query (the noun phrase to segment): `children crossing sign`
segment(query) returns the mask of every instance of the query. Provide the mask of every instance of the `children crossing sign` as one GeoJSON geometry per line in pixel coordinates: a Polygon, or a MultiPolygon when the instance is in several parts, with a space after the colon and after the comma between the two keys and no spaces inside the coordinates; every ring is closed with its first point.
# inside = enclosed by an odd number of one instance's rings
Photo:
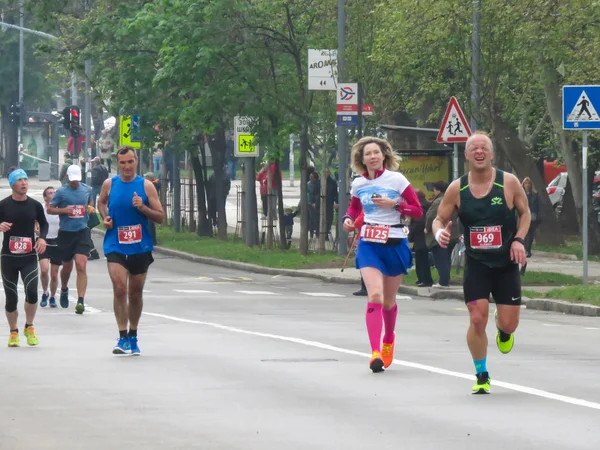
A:
{"type": "Polygon", "coordinates": [[[442,121],[437,138],[437,143],[453,143],[466,142],[471,133],[468,123],[456,98],[453,96],[450,100],[442,121]]]}
{"type": "Polygon", "coordinates": [[[563,86],[563,129],[578,129],[582,130],[591,129],[600,129],[600,117],[598,113],[600,106],[600,86],[594,85],[589,85],[585,86],[582,85],[578,86],[563,86]]]}
{"type": "Polygon", "coordinates": [[[259,156],[259,146],[254,144],[254,137],[251,131],[251,123],[258,119],[245,116],[236,116],[234,119],[235,141],[234,153],[236,157],[255,157],[259,156]]]}

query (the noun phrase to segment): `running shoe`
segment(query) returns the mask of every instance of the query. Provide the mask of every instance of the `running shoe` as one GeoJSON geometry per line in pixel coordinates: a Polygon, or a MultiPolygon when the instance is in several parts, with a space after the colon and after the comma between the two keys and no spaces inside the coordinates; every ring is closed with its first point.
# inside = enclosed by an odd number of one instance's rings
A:
{"type": "Polygon", "coordinates": [[[394,358],[395,338],[395,332],[394,334],[394,338],[393,342],[389,344],[383,343],[382,345],[382,349],[381,356],[384,363],[384,368],[388,368],[392,363],[394,358]]]}
{"type": "Polygon", "coordinates": [[[76,314],[83,314],[85,310],[85,308],[83,300],[78,300],[75,310],[76,314]]]}
{"type": "Polygon", "coordinates": [[[121,337],[113,348],[113,354],[119,355],[130,354],[131,354],[131,348],[129,338],[125,337],[125,338],[121,337]]]}
{"type": "Polygon", "coordinates": [[[496,324],[497,330],[496,342],[498,348],[501,353],[505,354],[509,353],[512,349],[514,345],[514,334],[509,334],[509,339],[505,341],[501,341],[501,332],[497,325],[498,312],[496,309],[494,316],[496,324]]]}
{"type": "Polygon", "coordinates": [[[68,286],[65,290],[61,289],[60,299],[60,303],[61,307],[66,309],[67,308],[69,307],[69,291],[68,286]]]}
{"type": "Polygon", "coordinates": [[[384,369],[384,363],[381,356],[380,352],[376,351],[372,351],[372,357],[369,364],[370,369],[375,373],[382,372],[384,369]]]}
{"type": "Polygon", "coordinates": [[[40,304],[40,307],[46,307],[48,303],[49,294],[43,293],[42,296],[40,304]]]}
{"type": "Polygon", "coordinates": [[[20,346],[19,341],[19,337],[18,332],[11,332],[9,337],[8,346],[9,347],[18,347],[20,346]]]}
{"type": "Polygon", "coordinates": [[[49,306],[52,308],[56,308],[57,306],[56,300],[55,297],[50,297],[49,302],[49,306]]]}
{"type": "Polygon", "coordinates": [[[129,336],[129,341],[131,353],[134,356],[139,356],[140,354],[140,349],[138,345],[138,340],[137,336],[129,336]]]}
{"type": "Polygon", "coordinates": [[[38,345],[38,341],[37,337],[35,333],[35,330],[33,326],[24,329],[24,335],[26,336],[27,340],[27,344],[30,346],[34,346],[38,345]]]}
{"type": "Polygon", "coordinates": [[[490,389],[491,379],[488,372],[483,372],[476,375],[476,381],[472,389],[472,394],[490,394],[490,389]]]}

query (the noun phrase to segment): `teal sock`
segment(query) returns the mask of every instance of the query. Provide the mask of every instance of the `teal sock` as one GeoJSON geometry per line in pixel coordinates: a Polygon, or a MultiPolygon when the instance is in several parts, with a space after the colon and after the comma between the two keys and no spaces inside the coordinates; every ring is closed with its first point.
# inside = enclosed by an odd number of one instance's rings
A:
{"type": "Polygon", "coordinates": [[[474,364],[476,369],[476,373],[478,374],[480,373],[487,372],[486,359],[488,358],[484,358],[479,360],[474,360],[474,364]]]}

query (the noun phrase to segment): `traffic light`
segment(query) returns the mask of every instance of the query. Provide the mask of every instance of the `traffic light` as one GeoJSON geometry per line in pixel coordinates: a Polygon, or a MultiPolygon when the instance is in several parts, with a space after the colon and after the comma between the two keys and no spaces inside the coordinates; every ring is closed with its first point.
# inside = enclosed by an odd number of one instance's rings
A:
{"type": "Polygon", "coordinates": [[[16,104],[11,104],[10,109],[10,119],[14,124],[18,126],[20,123],[21,116],[20,105],[19,103],[14,103],[16,104]]]}
{"type": "Polygon", "coordinates": [[[73,136],[79,136],[80,128],[80,108],[76,106],[71,106],[70,111],[70,131],[73,136]]]}
{"type": "Polygon", "coordinates": [[[70,131],[70,109],[69,107],[65,107],[62,111],[63,120],[62,122],[64,127],[66,131],[70,131]]]}

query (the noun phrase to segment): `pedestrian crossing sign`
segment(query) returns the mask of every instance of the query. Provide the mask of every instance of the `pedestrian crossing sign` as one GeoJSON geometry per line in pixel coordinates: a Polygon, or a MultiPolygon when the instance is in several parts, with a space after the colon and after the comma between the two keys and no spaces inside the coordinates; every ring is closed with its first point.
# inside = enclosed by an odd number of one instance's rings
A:
{"type": "Polygon", "coordinates": [[[468,123],[456,98],[453,96],[450,100],[442,121],[437,138],[437,143],[451,143],[466,142],[471,133],[468,123]]]}
{"type": "Polygon", "coordinates": [[[238,153],[246,154],[251,153],[255,153],[256,151],[253,141],[254,141],[254,136],[250,134],[238,134],[238,150],[237,148],[238,153]]]}
{"type": "MultiPolygon", "coordinates": [[[[129,146],[135,149],[139,149],[141,146],[141,142],[134,140],[135,138],[134,134],[135,134],[134,124],[132,120],[132,116],[128,115],[126,116],[120,116],[119,131],[120,136],[119,145],[122,146],[129,146]]],[[[139,124],[139,118],[138,121],[139,124]]]]}
{"type": "Polygon", "coordinates": [[[585,86],[563,86],[563,129],[578,129],[582,130],[591,129],[600,129],[600,118],[596,106],[600,107],[600,86],[590,85],[585,86]]]}

